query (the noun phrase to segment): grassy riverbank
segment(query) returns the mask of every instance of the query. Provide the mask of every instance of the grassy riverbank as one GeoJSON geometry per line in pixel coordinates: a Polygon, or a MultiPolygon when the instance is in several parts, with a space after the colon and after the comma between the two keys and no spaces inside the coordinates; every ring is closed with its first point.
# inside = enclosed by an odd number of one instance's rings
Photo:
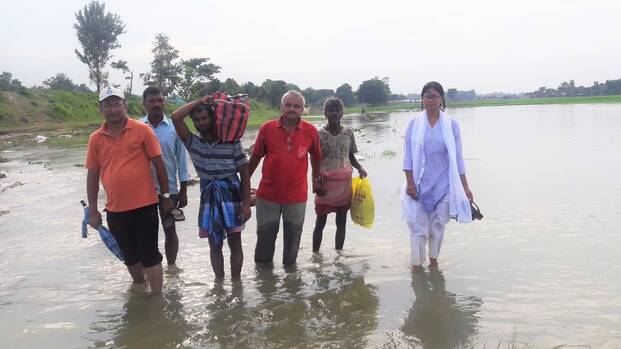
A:
{"type": "MultiPolygon", "coordinates": [[[[95,93],[84,93],[56,90],[50,90],[28,89],[21,93],[13,92],[0,92],[0,134],[5,136],[25,133],[29,133],[84,129],[93,130],[99,126],[103,120],[98,110],[97,97],[95,93]]],[[[261,102],[251,101],[251,117],[248,125],[259,125],[269,119],[277,116],[279,111],[261,102]]],[[[140,97],[132,96],[128,101],[129,115],[135,118],[145,115],[140,97]]],[[[178,105],[168,103],[165,113],[170,114],[178,105]]]]}
{"type": "MultiPolygon", "coordinates": [[[[86,137],[102,123],[103,119],[98,110],[97,97],[95,93],[84,93],[56,90],[27,89],[21,92],[0,92],[0,143],[20,144],[24,142],[33,142],[32,137],[39,134],[50,137],[46,144],[64,146],[76,145],[85,143],[86,137]]],[[[565,104],[621,103],[621,95],[613,96],[562,97],[465,101],[448,103],[449,108],[492,106],[565,104]]],[[[263,103],[252,100],[251,105],[251,115],[248,126],[255,127],[279,115],[279,111],[263,103]]],[[[388,112],[420,109],[419,103],[395,103],[374,107],[366,107],[366,112],[388,112]]],[[[137,118],[145,114],[140,96],[132,96],[128,101],[128,109],[131,116],[137,118]]],[[[361,106],[346,108],[345,114],[360,114],[361,106]]],[[[168,103],[166,111],[169,116],[178,105],[168,103]]],[[[313,108],[313,114],[322,117],[320,108],[313,108]]]]}
{"type": "MultiPolygon", "coordinates": [[[[484,106],[502,106],[525,105],[560,104],[590,104],[613,103],[621,103],[621,95],[614,95],[610,96],[595,96],[573,97],[557,97],[535,98],[513,99],[482,100],[468,101],[447,101],[447,108],[483,107],[484,106]]],[[[420,110],[420,102],[414,103],[397,103],[365,108],[367,112],[385,112],[409,110],[420,110]]],[[[361,106],[346,108],[345,114],[357,114],[361,112],[361,106]]]]}

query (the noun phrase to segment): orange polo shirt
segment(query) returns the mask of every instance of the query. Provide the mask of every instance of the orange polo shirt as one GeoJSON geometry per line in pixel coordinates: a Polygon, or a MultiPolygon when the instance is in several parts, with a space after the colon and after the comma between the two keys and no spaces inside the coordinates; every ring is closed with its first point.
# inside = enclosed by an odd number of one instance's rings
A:
{"type": "Polygon", "coordinates": [[[281,124],[281,119],[269,121],[262,125],[257,136],[253,150],[253,156],[260,158],[263,157],[262,175],[257,192],[257,197],[280,204],[288,204],[306,202],[308,186],[307,182],[308,160],[308,153],[319,161],[322,156],[319,138],[317,129],[311,124],[305,121],[301,120],[290,136],[281,124]]]}
{"type": "Polygon", "coordinates": [[[161,154],[160,145],[150,126],[129,118],[120,136],[113,138],[107,130],[107,123],[105,123],[89,137],[85,167],[90,170],[100,170],[100,178],[107,196],[106,209],[111,212],[123,212],[157,203],[159,202],[151,174],[151,159],[161,154]]]}

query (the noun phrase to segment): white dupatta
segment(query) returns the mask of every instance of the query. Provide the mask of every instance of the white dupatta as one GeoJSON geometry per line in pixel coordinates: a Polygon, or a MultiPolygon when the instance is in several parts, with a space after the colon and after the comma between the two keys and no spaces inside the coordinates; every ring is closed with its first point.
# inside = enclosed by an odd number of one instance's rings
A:
{"type": "MultiPolygon", "coordinates": [[[[441,110],[439,120],[443,138],[448,152],[449,168],[449,192],[448,196],[449,202],[449,213],[451,217],[456,219],[459,223],[469,223],[473,220],[469,201],[461,183],[457,165],[457,159],[455,139],[452,129],[452,118],[441,110]]],[[[410,130],[411,134],[410,154],[412,158],[413,176],[417,190],[420,194],[420,183],[425,169],[424,138],[428,125],[427,114],[425,110],[420,115],[413,120],[413,124],[410,130]]],[[[414,224],[418,211],[417,202],[404,192],[408,183],[404,182],[401,192],[402,210],[402,217],[409,225],[414,224]]]]}

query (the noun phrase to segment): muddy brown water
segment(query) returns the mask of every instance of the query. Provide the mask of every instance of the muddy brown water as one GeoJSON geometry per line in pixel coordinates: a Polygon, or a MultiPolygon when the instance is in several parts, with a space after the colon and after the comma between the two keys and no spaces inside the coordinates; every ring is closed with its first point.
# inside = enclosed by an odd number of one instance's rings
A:
{"type": "MultiPolygon", "coordinates": [[[[621,104],[602,105],[526,106],[457,109],[450,112],[461,124],[468,177],[476,199],[486,218],[471,225],[449,224],[440,261],[440,271],[414,275],[408,271],[409,238],[400,216],[398,189],[404,178],[401,170],[403,131],[413,113],[393,113],[343,119],[346,125],[355,129],[362,163],[370,174],[376,203],[376,223],[370,231],[349,222],[344,252],[334,252],[334,218],[330,216],[320,253],[312,254],[313,205],[309,199],[298,264],[294,269],[257,269],[252,261],[255,238],[255,221],[251,219],[242,237],[245,256],[241,283],[214,283],[208,259],[208,243],[198,238],[196,225],[198,186],[190,187],[186,221],[179,224],[180,250],[178,261],[181,270],[165,270],[164,297],[147,297],[145,288],[132,286],[125,270],[104,247],[95,234],[84,241],[80,236],[81,208],[78,201],[85,198],[84,146],[61,148],[41,144],[8,148],[0,153],[5,160],[0,167],[0,221],[0,343],[2,348],[301,348],[322,347],[355,348],[443,348],[494,347],[516,341],[540,348],[568,345],[589,345],[593,348],[621,348],[621,184],[621,104]]],[[[249,131],[244,144],[248,147],[257,131],[249,131]]],[[[282,244],[279,238],[275,260],[281,259],[282,244]]]]}

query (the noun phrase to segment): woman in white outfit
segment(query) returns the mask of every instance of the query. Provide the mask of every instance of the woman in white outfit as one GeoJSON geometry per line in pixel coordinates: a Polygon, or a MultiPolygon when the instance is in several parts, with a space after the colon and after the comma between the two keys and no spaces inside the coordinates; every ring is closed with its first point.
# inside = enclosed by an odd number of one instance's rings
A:
{"type": "Polygon", "coordinates": [[[429,82],[424,86],[421,94],[423,111],[420,115],[410,121],[406,129],[404,149],[404,169],[406,180],[401,196],[403,208],[403,215],[410,232],[411,250],[411,264],[414,272],[424,271],[423,264],[426,258],[426,245],[429,244],[429,269],[438,269],[438,258],[441,248],[446,224],[452,217],[461,223],[469,223],[472,219],[469,201],[473,200],[473,195],[468,186],[463,158],[459,123],[444,112],[445,107],[444,90],[438,82],[429,82]]]}

